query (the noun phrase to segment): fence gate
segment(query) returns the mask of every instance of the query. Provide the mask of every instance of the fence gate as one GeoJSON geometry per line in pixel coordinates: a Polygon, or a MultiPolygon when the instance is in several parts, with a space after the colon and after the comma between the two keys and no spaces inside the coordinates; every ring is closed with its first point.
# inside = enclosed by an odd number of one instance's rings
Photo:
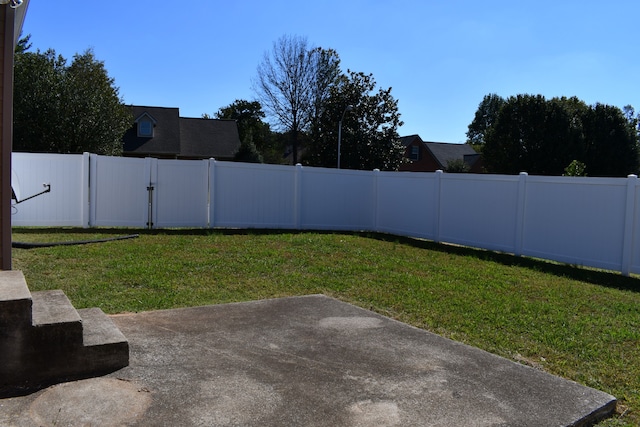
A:
{"type": "Polygon", "coordinates": [[[99,226],[132,227],[145,228],[150,221],[149,216],[149,194],[147,190],[152,184],[150,183],[152,159],[126,158],[101,156],[91,154],[90,159],[90,226],[99,226]]]}

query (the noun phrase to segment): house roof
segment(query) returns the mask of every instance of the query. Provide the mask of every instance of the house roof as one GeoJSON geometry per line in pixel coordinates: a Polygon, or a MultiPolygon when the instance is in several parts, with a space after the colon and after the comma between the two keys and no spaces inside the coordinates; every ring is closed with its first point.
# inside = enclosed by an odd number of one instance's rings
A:
{"type": "Polygon", "coordinates": [[[463,160],[467,156],[476,155],[478,154],[470,145],[466,144],[440,143],[434,142],[424,142],[424,147],[430,151],[435,159],[436,159],[442,168],[447,168],[449,162],[455,160],[463,160]]]}
{"type": "Polygon", "coordinates": [[[423,141],[419,135],[415,134],[406,136],[400,137],[400,142],[406,147],[412,145],[420,145],[429,153],[431,158],[437,163],[437,167],[444,170],[448,168],[449,162],[456,160],[462,160],[470,166],[474,165],[480,157],[480,154],[475,151],[471,146],[467,144],[447,143],[423,141]]]}
{"type": "Polygon", "coordinates": [[[406,147],[407,146],[412,143],[415,139],[419,139],[421,143],[423,142],[419,135],[415,134],[413,135],[412,135],[400,137],[400,141],[402,145],[406,147]]]}
{"type": "Polygon", "coordinates": [[[131,106],[134,118],[134,124],[125,134],[123,138],[123,147],[125,154],[134,155],[156,155],[187,158],[212,158],[229,159],[233,157],[240,147],[240,143],[237,124],[234,120],[228,120],[193,118],[184,118],[179,116],[179,108],[140,106],[131,106]],[[154,123],[153,137],[142,137],[138,136],[136,123],[143,117],[150,117],[154,123]]]}
{"type": "Polygon", "coordinates": [[[135,123],[143,116],[151,116],[156,122],[154,126],[154,133],[153,137],[138,137],[137,132],[137,128],[134,124],[123,136],[123,151],[126,153],[133,153],[143,155],[151,154],[170,155],[176,156],[180,154],[180,133],[179,108],[154,107],[144,106],[130,106],[132,111],[135,123]]]}
{"type": "Polygon", "coordinates": [[[236,120],[205,119],[201,118],[180,118],[181,152],[181,156],[186,157],[203,157],[226,158],[234,156],[240,145],[236,120]]]}
{"type": "Polygon", "coordinates": [[[134,121],[134,123],[139,123],[142,119],[147,118],[155,125],[157,124],[157,120],[146,111],[145,112],[138,116],[134,121]]]}

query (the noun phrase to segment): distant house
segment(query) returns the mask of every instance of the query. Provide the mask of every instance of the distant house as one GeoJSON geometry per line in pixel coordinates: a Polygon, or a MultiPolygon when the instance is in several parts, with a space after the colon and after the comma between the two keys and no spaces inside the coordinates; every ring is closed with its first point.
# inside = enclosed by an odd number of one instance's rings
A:
{"type": "Polygon", "coordinates": [[[405,158],[410,161],[399,166],[401,171],[430,172],[438,170],[446,171],[450,162],[457,161],[462,161],[469,167],[469,171],[473,173],[482,173],[483,171],[481,155],[474,150],[469,144],[461,144],[430,142],[424,142],[419,135],[411,135],[400,138],[402,143],[405,147],[405,158]]]}
{"type": "Polygon", "coordinates": [[[214,158],[218,160],[232,160],[240,146],[237,124],[234,120],[228,120],[193,118],[180,117],[178,108],[138,106],[130,106],[134,119],[134,125],[123,135],[123,155],[131,157],[147,157],[181,159],[199,159],[214,158]]]}

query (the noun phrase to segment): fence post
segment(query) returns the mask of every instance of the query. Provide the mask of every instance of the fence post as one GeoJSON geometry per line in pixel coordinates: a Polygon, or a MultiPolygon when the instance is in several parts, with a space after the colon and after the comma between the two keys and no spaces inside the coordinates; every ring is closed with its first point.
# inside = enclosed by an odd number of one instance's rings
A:
{"type": "Polygon", "coordinates": [[[443,172],[442,170],[436,170],[435,173],[434,210],[434,240],[436,243],[440,243],[440,223],[441,201],[441,183],[443,172]]]}
{"type": "Polygon", "coordinates": [[[373,212],[373,221],[372,228],[373,226],[373,231],[378,232],[378,220],[379,202],[378,204],[379,196],[378,198],[379,192],[378,182],[380,175],[380,170],[376,168],[373,171],[373,198],[372,202],[373,212]]]}
{"type": "Polygon", "coordinates": [[[89,190],[89,227],[93,227],[96,226],[97,218],[96,219],[97,213],[96,209],[97,207],[97,201],[98,191],[97,172],[99,157],[97,154],[89,154],[89,174],[88,178],[89,180],[88,184],[89,190]]]}
{"type": "Polygon", "coordinates": [[[208,224],[209,228],[215,228],[216,194],[215,188],[216,182],[216,162],[215,158],[210,158],[208,161],[209,166],[208,169],[208,224]]]}
{"type": "Polygon", "coordinates": [[[298,231],[301,227],[301,221],[302,199],[302,173],[303,169],[302,164],[298,163],[295,165],[294,182],[294,200],[293,204],[294,212],[294,226],[298,231]]]}
{"type": "Polygon", "coordinates": [[[517,256],[521,256],[523,252],[523,236],[525,223],[524,222],[526,195],[526,185],[528,176],[528,172],[520,172],[518,184],[517,199],[514,243],[514,254],[517,256]]]}
{"type": "Polygon", "coordinates": [[[89,174],[90,168],[89,164],[90,154],[87,152],[83,152],[81,177],[81,207],[80,205],[81,213],[81,221],[83,229],[89,227],[89,174]]]}
{"type": "Polygon", "coordinates": [[[631,272],[631,268],[633,252],[633,240],[635,221],[635,208],[636,202],[635,198],[637,182],[637,175],[630,174],[627,178],[627,189],[626,196],[625,215],[623,237],[623,243],[621,273],[626,276],[629,276],[631,272]]]}

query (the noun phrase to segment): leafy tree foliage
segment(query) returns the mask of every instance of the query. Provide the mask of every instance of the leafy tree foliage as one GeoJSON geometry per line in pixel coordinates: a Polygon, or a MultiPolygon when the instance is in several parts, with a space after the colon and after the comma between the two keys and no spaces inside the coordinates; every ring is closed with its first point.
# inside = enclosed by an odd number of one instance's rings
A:
{"type": "Polygon", "coordinates": [[[635,110],[632,105],[627,105],[623,107],[623,112],[625,119],[626,119],[631,130],[634,133],[638,136],[640,141],[640,114],[636,115],[635,110]]]}
{"type": "Polygon", "coordinates": [[[486,141],[486,134],[497,118],[499,111],[505,103],[505,99],[496,94],[490,94],[485,96],[479,105],[472,122],[468,127],[467,136],[467,143],[475,147],[481,147],[486,141]]]}
{"type": "Polygon", "coordinates": [[[448,162],[445,171],[449,173],[468,173],[470,172],[470,168],[468,164],[462,159],[456,159],[448,162]]]}
{"type": "Polygon", "coordinates": [[[239,136],[241,141],[245,140],[251,133],[256,140],[266,136],[270,131],[270,126],[262,121],[265,115],[259,102],[255,101],[237,100],[225,107],[220,108],[215,114],[216,119],[229,119],[237,121],[239,136]]]}
{"type": "Polygon", "coordinates": [[[61,97],[65,64],[65,60],[60,56],[56,56],[54,51],[50,50],[43,53],[31,53],[15,54],[14,100],[14,134],[13,149],[19,151],[26,151],[45,152],[50,151],[59,152],[56,147],[64,143],[62,120],[63,109],[61,97]]]}
{"type": "Polygon", "coordinates": [[[30,42],[31,35],[30,34],[24,37],[21,36],[16,44],[15,51],[16,54],[23,53],[30,49],[33,46],[30,42]]]}
{"type": "Polygon", "coordinates": [[[637,134],[631,126],[620,109],[616,107],[602,104],[597,104],[587,111],[586,117],[583,121],[586,149],[585,162],[588,167],[590,176],[603,176],[607,177],[624,176],[638,173],[638,144],[637,134]]]}
{"type": "Polygon", "coordinates": [[[548,102],[543,96],[520,95],[509,98],[500,110],[496,121],[487,134],[484,150],[485,163],[489,171],[498,173],[515,174],[524,171],[535,174],[550,175],[561,175],[565,168],[573,159],[572,151],[577,135],[572,134],[569,124],[571,120],[568,113],[559,102],[548,102]]]}
{"type": "Polygon", "coordinates": [[[348,70],[348,74],[341,75],[338,80],[330,89],[330,94],[314,128],[311,138],[313,142],[305,159],[306,163],[317,166],[332,166],[337,164],[338,123],[342,117],[341,160],[341,168],[371,170],[377,168],[381,170],[396,170],[402,161],[404,149],[399,140],[397,128],[402,125],[397,107],[397,102],[391,94],[391,88],[376,91],[376,83],[372,75],[348,70]],[[345,113],[346,106],[352,106],[352,110],[345,113]]]}
{"type": "Polygon", "coordinates": [[[275,43],[271,52],[266,53],[258,68],[257,79],[253,87],[268,115],[277,123],[282,136],[289,136],[292,143],[291,152],[294,164],[298,162],[298,151],[304,141],[310,141],[304,155],[305,163],[318,166],[332,166],[337,164],[337,126],[348,104],[355,108],[344,117],[342,139],[342,167],[358,169],[369,169],[378,168],[386,170],[397,169],[403,157],[404,148],[400,146],[397,128],[401,123],[397,109],[397,102],[391,95],[391,88],[374,93],[375,83],[373,76],[349,71],[346,75],[341,72],[339,55],[334,50],[308,46],[307,38],[284,36],[275,43]]]}
{"type": "MultiPolygon", "coordinates": [[[[494,173],[514,174],[523,171],[543,175],[562,175],[573,162],[588,169],[591,176],[625,176],[638,170],[638,136],[630,119],[619,108],[598,104],[590,107],[575,97],[546,99],[540,95],[519,95],[507,98],[497,111],[486,106],[495,104],[496,100],[486,97],[478,109],[495,116],[481,122],[487,127],[483,132],[473,133],[471,129],[484,129],[476,123],[469,126],[469,137],[477,136],[476,141],[480,141],[487,171],[494,173]]],[[[478,111],[476,118],[485,116],[478,111]]]]}
{"type": "Polygon", "coordinates": [[[312,80],[311,95],[310,127],[307,131],[312,134],[317,132],[321,117],[332,95],[331,88],[337,84],[341,75],[340,60],[337,52],[331,49],[326,50],[321,48],[315,48],[311,53],[315,71],[314,76],[312,80]]]}
{"type": "Polygon", "coordinates": [[[254,163],[263,163],[263,158],[252,139],[250,135],[249,138],[244,141],[242,141],[239,149],[234,158],[234,160],[239,162],[254,163]]]}
{"type": "Polygon", "coordinates": [[[44,52],[26,52],[28,39],[18,50],[15,58],[14,106],[14,150],[20,151],[71,153],[80,153],[86,151],[108,155],[118,155],[122,153],[122,136],[132,123],[132,117],[119,96],[119,89],[114,86],[114,79],[109,77],[102,61],[98,61],[91,50],[75,55],[71,64],[67,66],[67,61],[51,49],[44,52]]]}
{"type": "Polygon", "coordinates": [[[237,121],[239,136],[242,145],[240,151],[238,160],[247,161],[273,163],[277,164],[282,163],[284,148],[271,129],[269,124],[263,121],[265,114],[259,101],[249,101],[240,99],[227,106],[219,109],[215,116],[217,119],[232,119],[237,121]],[[248,161],[246,155],[241,153],[251,153],[248,161]]]}
{"type": "Polygon", "coordinates": [[[577,160],[573,160],[565,169],[563,176],[583,176],[581,177],[587,176],[586,170],[586,166],[584,163],[577,160]]]}

